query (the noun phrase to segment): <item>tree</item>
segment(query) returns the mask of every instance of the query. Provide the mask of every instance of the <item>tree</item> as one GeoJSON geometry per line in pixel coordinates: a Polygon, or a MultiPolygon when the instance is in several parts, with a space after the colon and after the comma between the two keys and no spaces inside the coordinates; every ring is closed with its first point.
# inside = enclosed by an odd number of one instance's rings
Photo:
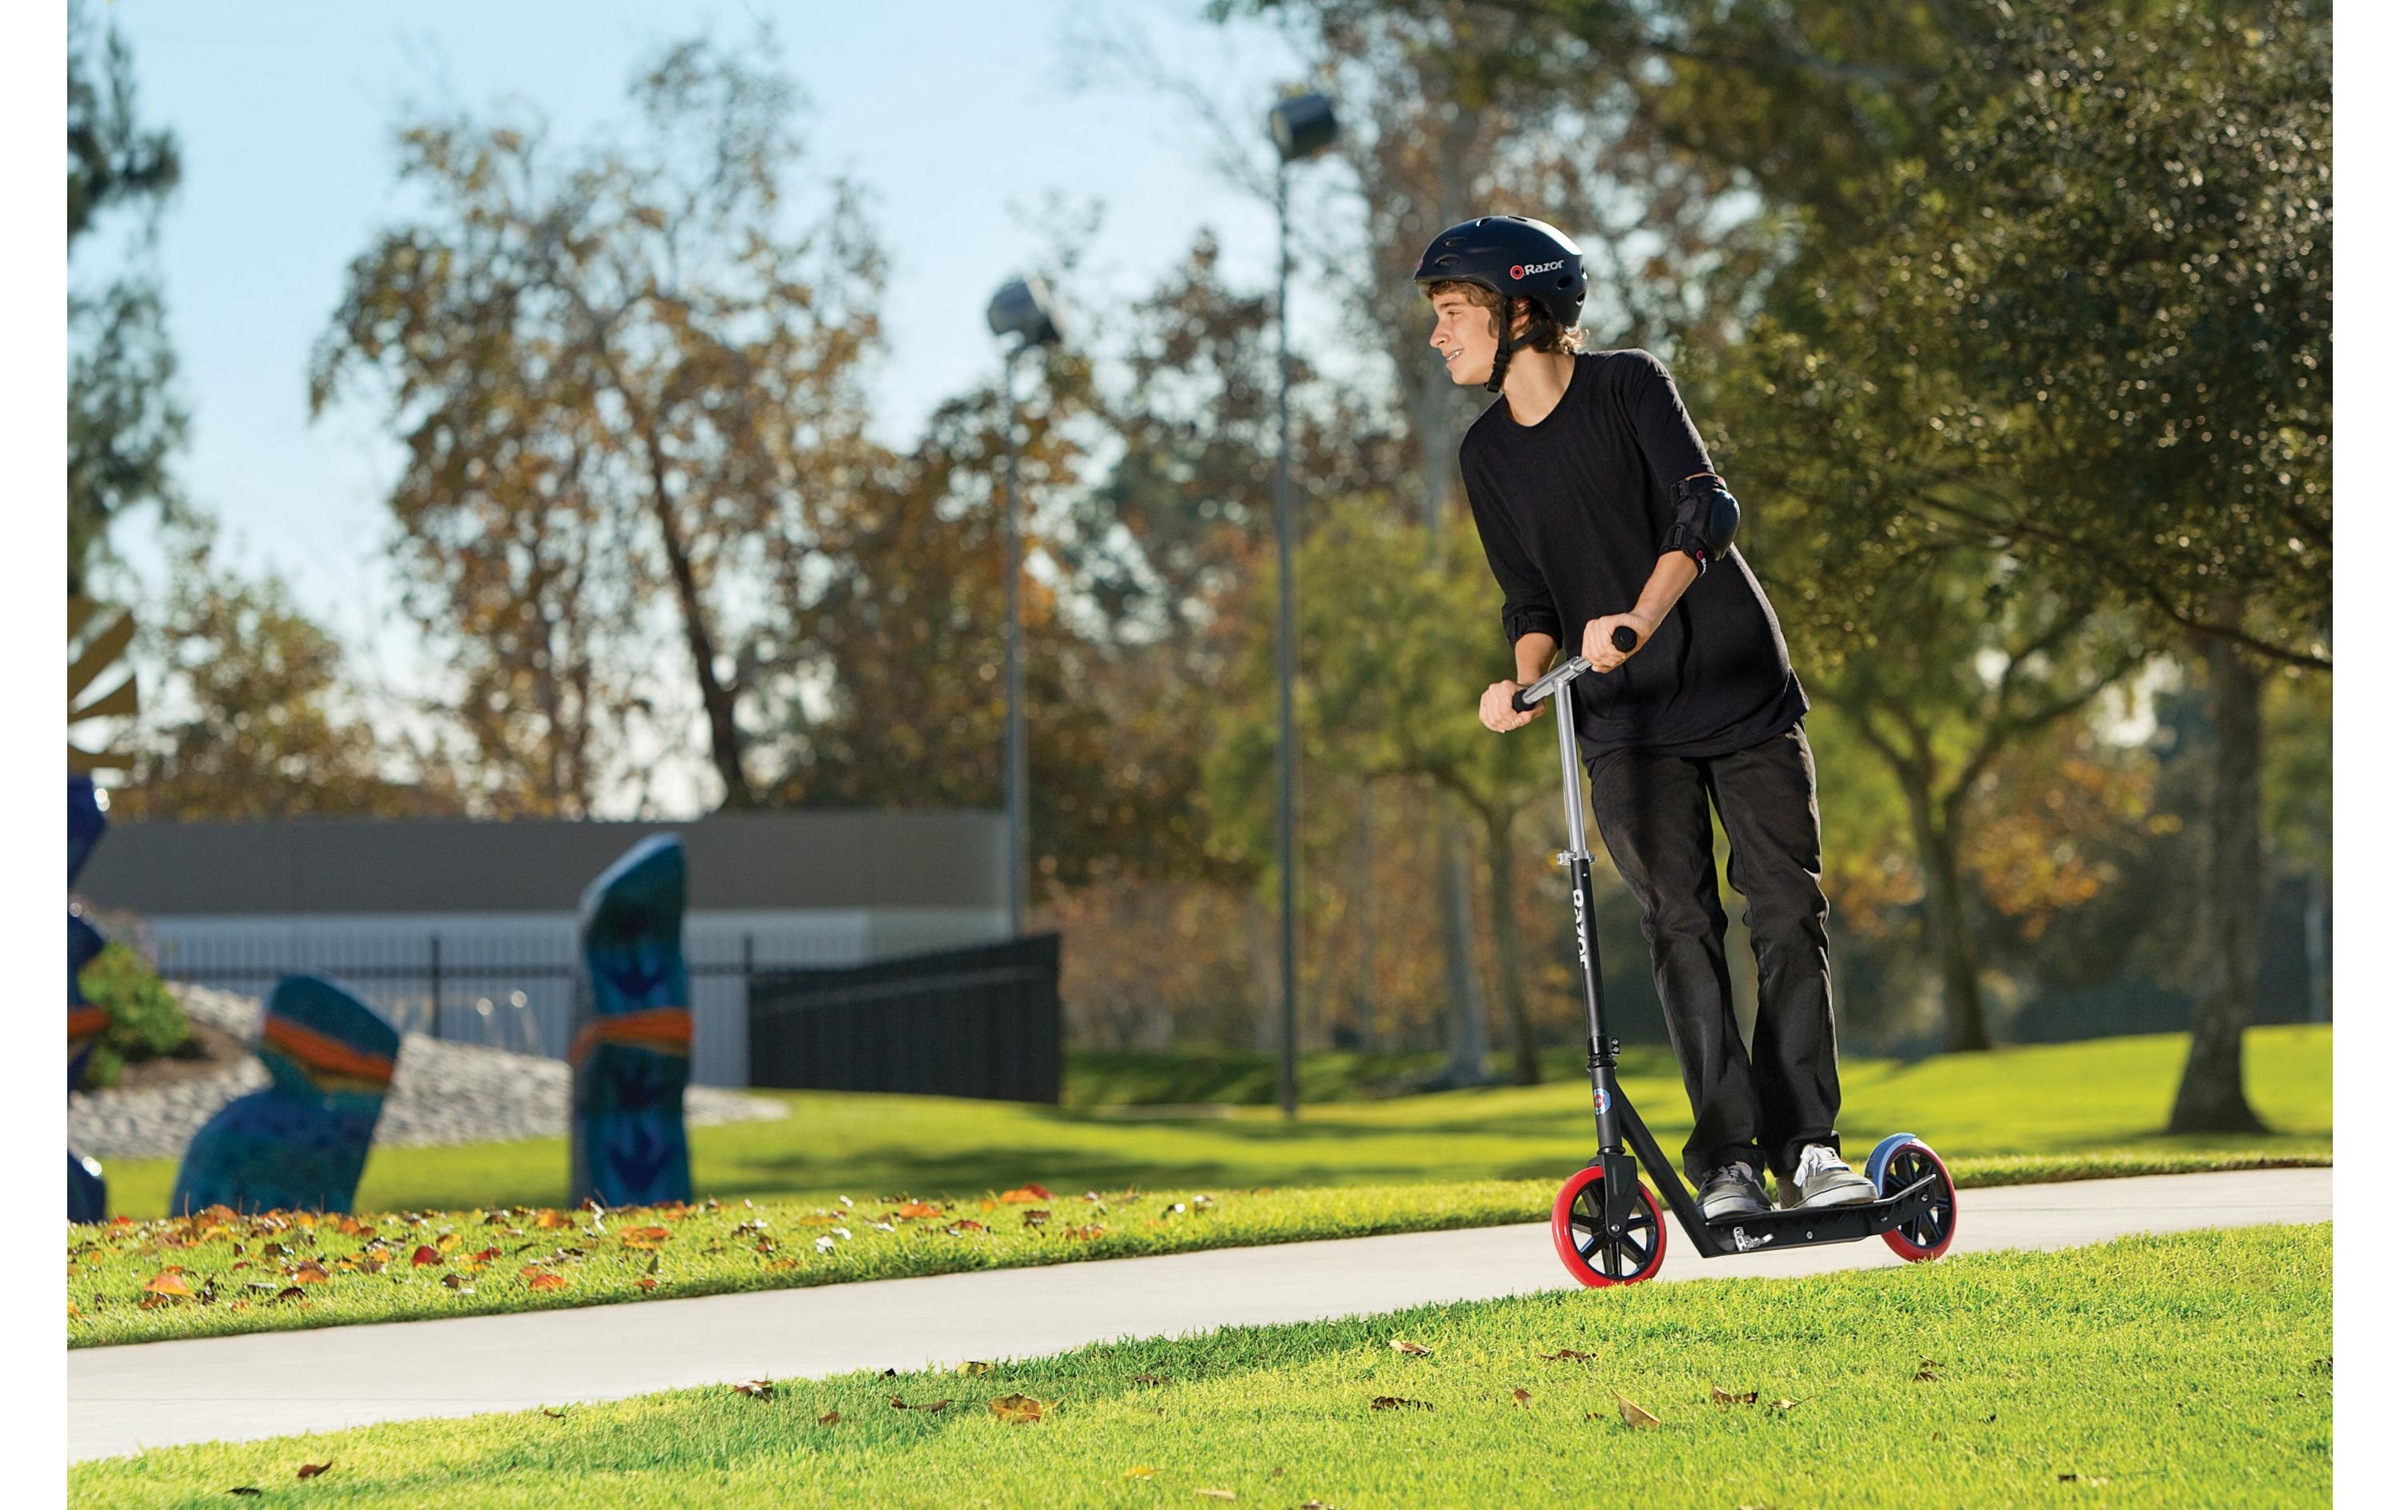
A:
{"type": "Polygon", "coordinates": [[[2216,10],[2021,0],[1990,42],[1959,64],[1952,119],[1935,154],[1889,176],[1877,236],[1807,263],[1781,325],[1792,334],[1780,383],[1851,463],[1850,486],[1826,499],[1837,534],[1930,540],[1963,533],[2019,553],[2047,580],[2142,615],[2158,648],[2189,647],[2205,667],[2217,740],[2203,934],[2208,939],[2190,1057],[2169,1126],[2178,1132],[2256,1127],[2241,1086],[2241,1036],[2255,982],[2260,883],[2260,666],[2330,670],[2330,35],[2325,7],[2297,0],[2216,10]]]}
{"type": "Polygon", "coordinates": [[[79,0],[69,8],[67,220],[69,259],[114,211],[136,214],[120,274],[95,290],[70,290],[67,309],[70,344],[67,430],[68,592],[81,594],[113,520],[144,503],[170,507],[177,501],[168,462],[184,440],[188,419],[172,388],[176,364],[164,327],[163,294],[150,257],[157,215],[180,181],[180,154],[173,133],[140,122],[131,53],[113,24],[101,39],[79,0]]]}
{"type": "MultiPolygon", "coordinates": [[[[1428,779],[1472,816],[1481,848],[1494,967],[1503,1009],[1511,1027],[1514,1079],[1536,1084],[1539,1075],[1516,908],[1517,824],[1528,805],[1557,793],[1556,736],[1546,721],[1508,738],[1492,735],[1475,719],[1474,706],[1487,683],[1492,591],[1469,525],[1455,516],[1448,550],[1430,553],[1416,525],[1395,518],[1387,500],[1352,498],[1334,504],[1297,554],[1301,632],[1312,670],[1302,708],[1303,746],[1364,782],[1428,779]]],[[[1261,772],[1273,756],[1272,622],[1252,622],[1235,701],[1227,706],[1208,766],[1212,806],[1226,835],[1264,849],[1270,829],[1261,772]]]]}
{"type": "Polygon", "coordinates": [[[822,590],[818,543],[875,463],[866,441],[859,365],[874,345],[878,258],[847,188],[832,183],[815,218],[795,231],[786,181],[803,148],[791,121],[798,102],[762,37],[757,61],[695,41],[668,48],[628,89],[633,142],[596,145],[556,167],[539,127],[421,119],[401,130],[402,176],[429,196],[426,217],[388,232],[352,265],[346,296],[313,364],[312,401],[319,410],[355,375],[380,376],[411,456],[391,499],[414,616],[453,649],[466,725],[494,801],[518,810],[583,814],[608,781],[642,779],[626,725],[645,717],[664,744],[679,744],[694,693],[724,805],[752,806],[764,778],[745,759],[755,726],[777,724],[811,677],[797,611],[822,590]],[[683,663],[681,684],[645,685],[655,649],[683,663]]]}
{"type": "Polygon", "coordinates": [[[266,820],[313,814],[416,816],[457,814],[463,807],[440,762],[375,729],[343,694],[352,683],[339,642],[300,611],[280,577],[246,578],[222,560],[216,525],[203,515],[177,526],[169,535],[169,590],[161,621],[142,631],[148,658],[165,666],[163,683],[132,738],[137,758],[129,781],[112,790],[112,813],[139,821],[266,820]]]}

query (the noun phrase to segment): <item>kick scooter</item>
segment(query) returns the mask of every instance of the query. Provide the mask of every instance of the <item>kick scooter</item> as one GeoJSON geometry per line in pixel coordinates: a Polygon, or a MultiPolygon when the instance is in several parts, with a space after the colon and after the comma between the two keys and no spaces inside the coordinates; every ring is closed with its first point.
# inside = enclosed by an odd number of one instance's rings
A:
{"type": "MultiPolygon", "coordinates": [[[[1569,868],[1588,1027],[1588,1058],[1598,1142],[1597,1157],[1566,1181],[1554,1203],[1551,1226],[1556,1253],[1583,1285],[1599,1287],[1645,1281],[1659,1273],[1666,1251],[1666,1233],[1658,1201],[1638,1177],[1646,1169],[1698,1253],[1706,1257],[1856,1240],[1878,1234],[1904,1260],[1938,1259],[1955,1235],[1957,1205],[1954,1184],[1936,1153],[1911,1134],[1895,1134],[1876,1145],[1864,1168],[1877,1198],[1868,1204],[1789,1209],[1709,1221],[1615,1080],[1619,1045],[1608,1033],[1595,947],[1592,857],[1586,847],[1578,752],[1566,689],[1591,663],[1575,656],[1516,693],[1513,706],[1531,712],[1544,697],[1554,697],[1569,846],[1557,862],[1569,868]]],[[[1631,629],[1619,625],[1612,638],[1617,650],[1630,652],[1639,644],[1631,629]]]]}

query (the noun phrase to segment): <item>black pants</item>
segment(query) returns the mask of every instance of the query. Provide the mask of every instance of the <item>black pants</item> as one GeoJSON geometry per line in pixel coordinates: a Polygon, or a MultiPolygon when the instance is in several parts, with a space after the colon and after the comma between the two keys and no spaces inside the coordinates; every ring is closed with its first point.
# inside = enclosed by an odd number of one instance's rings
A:
{"type": "Polygon", "coordinates": [[[1786,1177],[1809,1142],[1840,1146],[1833,1125],[1840,1105],[1813,759],[1804,731],[1797,723],[1783,735],[1728,755],[1698,759],[1626,751],[1589,762],[1596,824],[1616,868],[1640,903],[1658,993],[1696,1120],[1682,1157],[1692,1179],[1737,1159],[1786,1177]],[[1719,900],[1711,801],[1729,844],[1728,878],[1744,898],[1760,983],[1752,1047],[1746,1052],[1738,1029],[1724,947],[1727,919],[1719,900]]]}

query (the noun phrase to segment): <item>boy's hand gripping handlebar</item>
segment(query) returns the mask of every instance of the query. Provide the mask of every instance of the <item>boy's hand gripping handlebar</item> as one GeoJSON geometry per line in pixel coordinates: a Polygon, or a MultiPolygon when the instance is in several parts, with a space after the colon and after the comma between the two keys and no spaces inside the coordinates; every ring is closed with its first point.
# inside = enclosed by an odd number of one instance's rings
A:
{"type": "MultiPolygon", "coordinates": [[[[1575,677],[1591,669],[1591,663],[1578,655],[1555,667],[1533,683],[1519,689],[1511,700],[1512,707],[1518,712],[1530,712],[1545,698],[1560,690],[1575,677]]],[[[1617,651],[1631,653],[1639,644],[1639,638],[1630,626],[1620,625],[1612,632],[1611,641],[1617,651]]]]}

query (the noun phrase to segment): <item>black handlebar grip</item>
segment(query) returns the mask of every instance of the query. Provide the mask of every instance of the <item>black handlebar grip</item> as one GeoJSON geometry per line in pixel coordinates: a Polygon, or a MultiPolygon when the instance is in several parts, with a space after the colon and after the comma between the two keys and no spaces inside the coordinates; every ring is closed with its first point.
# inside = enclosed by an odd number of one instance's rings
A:
{"type": "Polygon", "coordinates": [[[1525,689],[1521,688],[1512,695],[1511,706],[1514,711],[1521,712],[1532,712],[1538,704],[1527,702],[1525,689]]]}
{"type": "Polygon", "coordinates": [[[1637,633],[1628,625],[1619,625],[1612,632],[1612,645],[1620,652],[1629,653],[1635,650],[1640,642],[1637,633]]]}

